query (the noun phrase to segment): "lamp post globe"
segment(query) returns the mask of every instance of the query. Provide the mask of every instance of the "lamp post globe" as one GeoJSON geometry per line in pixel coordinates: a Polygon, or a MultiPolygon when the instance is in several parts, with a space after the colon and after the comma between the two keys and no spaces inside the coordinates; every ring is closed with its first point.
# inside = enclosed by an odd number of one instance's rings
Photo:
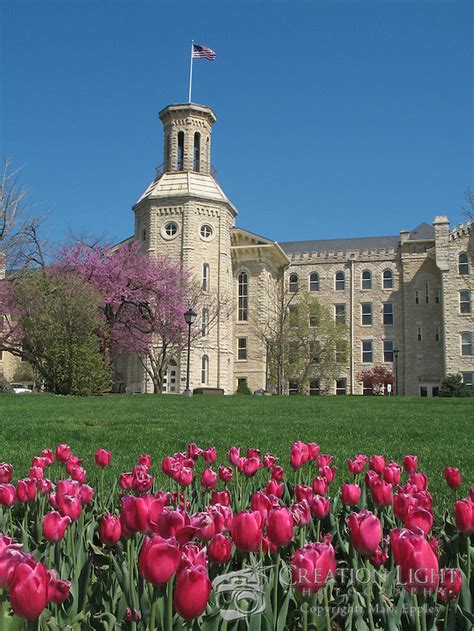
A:
{"type": "Polygon", "coordinates": [[[191,325],[195,322],[197,315],[195,311],[191,308],[190,308],[183,313],[184,319],[188,326],[188,331],[187,354],[187,361],[186,384],[186,388],[183,393],[187,397],[193,396],[189,386],[190,372],[190,356],[191,334],[191,325]]]}

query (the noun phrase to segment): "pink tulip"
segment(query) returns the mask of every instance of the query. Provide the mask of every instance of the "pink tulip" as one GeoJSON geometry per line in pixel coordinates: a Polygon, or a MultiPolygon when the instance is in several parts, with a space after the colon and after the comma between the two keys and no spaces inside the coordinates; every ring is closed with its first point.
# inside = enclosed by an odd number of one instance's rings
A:
{"type": "Polygon", "coordinates": [[[55,543],[63,539],[67,528],[71,522],[70,517],[66,516],[62,517],[60,513],[55,511],[53,511],[46,514],[43,519],[42,528],[43,537],[50,542],[55,543]]]}
{"type": "Polygon", "coordinates": [[[229,467],[219,466],[218,471],[218,475],[220,480],[225,483],[229,482],[232,478],[233,474],[233,470],[229,467]]]}
{"type": "Polygon", "coordinates": [[[371,489],[372,495],[375,505],[379,507],[390,506],[392,502],[392,485],[385,482],[381,480],[376,480],[372,485],[371,489]]]}
{"type": "Polygon", "coordinates": [[[460,593],[462,586],[462,575],[460,569],[443,568],[439,587],[438,592],[438,596],[444,603],[454,599],[460,593]]]}
{"type": "Polygon", "coordinates": [[[250,552],[256,552],[259,550],[262,538],[262,529],[263,521],[261,515],[258,511],[243,511],[236,514],[233,518],[231,529],[231,534],[235,544],[239,550],[250,552]]]}
{"type": "Polygon", "coordinates": [[[321,476],[315,478],[314,477],[312,486],[314,493],[318,495],[322,495],[322,496],[326,494],[328,489],[328,482],[326,478],[321,476]]]}
{"type": "Polygon", "coordinates": [[[22,503],[32,502],[36,497],[37,490],[36,481],[33,479],[22,479],[17,481],[17,485],[16,492],[18,501],[22,503]]]}
{"type": "Polygon", "coordinates": [[[111,462],[112,453],[106,449],[100,448],[95,452],[95,461],[96,465],[102,468],[105,468],[109,466],[111,462]]]}
{"type": "Polygon", "coordinates": [[[191,620],[201,615],[207,606],[211,591],[211,584],[205,567],[200,565],[185,568],[178,573],[173,595],[173,602],[175,610],[186,620],[191,620]]]}
{"type": "Polygon", "coordinates": [[[16,500],[16,490],[14,485],[9,483],[2,483],[0,486],[0,505],[8,507],[12,506],[16,500]]]}
{"type": "Polygon", "coordinates": [[[46,568],[41,563],[25,562],[17,565],[13,574],[10,589],[10,602],[13,610],[16,615],[27,620],[36,620],[45,608],[47,604],[48,588],[48,576],[46,568]]]}
{"type": "Polygon", "coordinates": [[[474,531],[474,502],[468,498],[455,501],[454,510],[455,518],[458,531],[466,535],[471,535],[474,531]]]}
{"type": "Polygon", "coordinates": [[[69,445],[65,444],[61,444],[57,446],[56,451],[56,460],[59,462],[66,462],[70,456],[71,452],[71,448],[69,445]]]}
{"type": "Polygon", "coordinates": [[[364,454],[360,454],[355,456],[350,460],[348,462],[348,471],[354,475],[357,475],[361,473],[365,467],[368,461],[368,457],[364,454]]]}
{"type": "Polygon", "coordinates": [[[356,551],[361,555],[370,557],[376,550],[380,543],[382,535],[382,530],[380,520],[370,512],[364,509],[357,513],[351,513],[347,519],[350,530],[352,543],[356,551]]]}
{"type": "Polygon", "coordinates": [[[231,557],[232,543],[231,539],[220,533],[218,533],[209,541],[207,549],[209,557],[209,561],[220,564],[224,564],[228,562],[231,557]]]}
{"type": "Polygon", "coordinates": [[[140,573],[145,580],[157,586],[164,585],[173,577],[178,567],[181,558],[181,554],[177,543],[174,538],[164,539],[156,534],[152,539],[146,538],[143,543],[140,555],[139,562],[140,573]]]}
{"type": "Polygon", "coordinates": [[[359,503],[361,495],[361,488],[356,484],[343,484],[341,487],[341,493],[342,501],[345,505],[350,506],[355,506],[359,503]]]}
{"type": "Polygon", "coordinates": [[[216,487],[217,474],[208,466],[203,472],[201,478],[201,486],[205,489],[212,489],[216,487]]]}
{"type": "Polygon", "coordinates": [[[294,524],[292,512],[286,508],[274,508],[269,512],[266,526],[266,530],[268,538],[275,546],[279,547],[287,545],[292,541],[294,524]]]}
{"type": "Polygon", "coordinates": [[[229,460],[232,465],[236,466],[239,464],[240,454],[240,448],[235,447],[231,447],[227,453],[229,460]]]}
{"type": "Polygon", "coordinates": [[[425,509],[420,507],[411,507],[408,511],[408,513],[404,521],[404,527],[410,529],[414,530],[416,527],[422,530],[425,536],[430,532],[433,525],[433,517],[432,513],[425,509]]]}
{"type": "Polygon", "coordinates": [[[408,454],[404,456],[403,461],[403,466],[405,471],[409,473],[415,472],[417,470],[418,466],[418,459],[416,455],[415,455],[408,454]]]}
{"type": "Polygon", "coordinates": [[[61,515],[70,517],[71,520],[74,521],[78,520],[81,514],[82,506],[79,498],[75,496],[63,495],[57,495],[57,503],[58,509],[61,515]]]}
{"type": "Polygon", "coordinates": [[[336,571],[336,565],[334,549],[330,543],[315,543],[313,544],[308,544],[295,552],[291,560],[292,578],[292,583],[297,591],[303,593],[314,593],[320,590],[326,583],[328,579],[335,575],[336,571]]]}
{"type": "Polygon", "coordinates": [[[120,518],[116,515],[111,514],[103,515],[100,525],[100,540],[103,545],[112,546],[116,544],[120,540],[122,532],[120,518]]]}
{"type": "Polygon", "coordinates": [[[0,484],[5,484],[10,483],[13,473],[13,468],[11,464],[7,463],[0,463],[0,484]]]}
{"type": "Polygon", "coordinates": [[[330,502],[329,498],[327,498],[317,495],[315,495],[311,503],[311,510],[313,515],[318,519],[322,519],[328,516],[330,511],[330,502]]]}
{"type": "Polygon", "coordinates": [[[446,467],[443,472],[443,474],[449,487],[453,490],[456,490],[460,486],[462,481],[460,472],[458,468],[452,467],[446,467]]]}
{"type": "Polygon", "coordinates": [[[58,604],[62,604],[68,597],[70,592],[71,582],[59,578],[55,570],[47,570],[48,578],[47,603],[54,602],[58,604]]]}
{"type": "Polygon", "coordinates": [[[431,546],[422,534],[418,534],[407,529],[403,529],[391,535],[392,544],[395,560],[401,569],[401,577],[404,586],[408,591],[421,594],[435,591],[437,587],[439,579],[439,569],[437,557],[431,546]]]}
{"type": "Polygon", "coordinates": [[[385,458],[383,456],[379,455],[372,455],[369,459],[369,469],[376,472],[377,474],[381,475],[386,464],[385,458]]]}
{"type": "Polygon", "coordinates": [[[214,447],[207,447],[209,448],[203,450],[201,454],[204,460],[207,464],[212,464],[216,462],[217,455],[216,452],[216,448],[214,447]]]}

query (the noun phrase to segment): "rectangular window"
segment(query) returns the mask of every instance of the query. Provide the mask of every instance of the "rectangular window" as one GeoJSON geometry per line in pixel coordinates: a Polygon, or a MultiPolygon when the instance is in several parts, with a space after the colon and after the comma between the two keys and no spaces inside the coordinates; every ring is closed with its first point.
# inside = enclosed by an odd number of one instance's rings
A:
{"type": "Polygon", "coordinates": [[[346,395],[347,387],[347,382],[346,378],[344,378],[336,380],[336,395],[346,395]]]}
{"type": "Polygon", "coordinates": [[[313,313],[310,313],[309,316],[309,325],[310,327],[314,327],[318,326],[319,323],[317,314],[313,313]]]}
{"type": "Polygon", "coordinates": [[[289,395],[297,395],[299,391],[299,387],[297,382],[289,382],[289,395]]]}
{"type": "Polygon", "coordinates": [[[335,320],[338,322],[345,323],[346,319],[346,305],[344,304],[336,304],[334,305],[335,311],[335,320]]]}
{"type": "Polygon", "coordinates": [[[247,360],[247,338],[238,338],[238,352],[237,356],[238,360],[247,360]]]}
{"type": "Polygon", "coordinates": [[[429,304],[429,284],[427,283],[425,283],[425,303],[428,304],[429,304]]]}
{"type": "Polygon", "coordinates": [[[462,314],[471,313],[471,296],[470,291],[466,290],[464,290],[459,292],[460,298],[460,313],[462,314]]]}
{"type": "Polygon", "coordinates": [[[238,276],[238,321],[248,321],[248,274],[245,272],[240,272],[238,276]]]}
{"type": "Polygon", "coordinates": [[[474,374],[473,372],[463,372],[462,375],[462,379],[464,384],[468,390],[471,394],[474,392],[473,386],[474,374]]]}
{"type": "Polygon", "coordinates": [[[372,303],[362,303],[361,306],[361,317],[362,325],[372,325],[372,303]]]}
{"type": "Polygon", "coordinates": [[[439,324],[435,324],[435,341],[438,342],[441,340],[441,328],[439,324]]]}
{"type": "Polygon", "coordinates": [[[461,333],[461,355],[464,356],[471,356],[472,354],[472,334],[469,332],[463,332],[465,333],[461,333]]]}
{"type": "Polygon", "coordinates": [[[291,365],[297,362],[299,358],[300,354],[299,353],[299,346],[298,342],[292,341],[290,341],[288,345],[288,361],[291,365]]]}
{"type": "Polygon", "coordinates": [[[384,362],[391,363],[393,363],[394,359],[394,342],[390,340],[384,340],[383,344],[384,362]]]}
{"type": "Polygon", "coordinates": [[[318,364],[320,363],[320,359],[321,347],[319,342],[311,342],[310,344],[311,356],[311,362],[313,365],[318,364]]]}
{"type": "Polygon", "coordinates": [[[435,303],[439,304],[441,300],[441,293],[440,288],[436,288],[435,291],[435,303]]]}
{"type": "Polygon", "coordinates": [[[372,396],[373,394],[373,387],[370,383],[366,382],[363,382],[363,395],[366,396],[372,396]]]}
{"type": "Polygon", "coordinates": [[[417,325],[416,330],[416,338],[418,342],[421,342],[422,340],[422,327],[421,325],[417,325]]]}
{"type": "Polygon", "coordinates": [[[373,360],[373,341],[371,340],[362,340],[362,362],[365,363],[371,363],[373,360]]]}
{"type": "Polygon", "coordinates": [[[391,303],[384,303],[383,306],[383,324],[386,325],[391,325],[394,323],[393,308],[393,304],[391,303]]]}
{"type": "Polygon", "coordinates": [[[203,264],[202,273],[202,288],[205,292],[209,290],[209,273],[210,271],[209,264],[205,263],[203,264]]]}
{"type": "Polygon", "coordinates": [[[417,288],[414,292],[414,296],[415,304],[419,304],[420,302],[420,293],[418,289],[417,288]]]}
{"type": "Polygon", "coordinates": [[[319,396],[320,394],[320,381],[319,379],[315,379],[310,381],[309,386],[309,395],[314,396],[319,396]]]}
{"type": "Polygon", "coordinates": [[[295,327],[299,326],[298,325],[298,307],[295,305],[290,305],[289,308],[289,322],[290,326],[295,327]]]}

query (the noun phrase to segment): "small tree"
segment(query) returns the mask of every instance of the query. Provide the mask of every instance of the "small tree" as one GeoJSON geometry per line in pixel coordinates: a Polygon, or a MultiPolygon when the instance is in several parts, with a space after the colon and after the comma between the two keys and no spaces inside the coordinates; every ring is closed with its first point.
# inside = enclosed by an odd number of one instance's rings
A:
{"type": "Polygon", "coordinates": [[[463,383],[462,376],[460,373],[455,374],[451,373],[446,375],[441,384],[440,396],[445,397],[466,397],[471,396],[465,384],[463,383]]]}
{"type": "Polygon", "coordinates": [[[394,376],[392,371],[382,366],[375,366],[374,368],[361,371],[357,376],[358,380],[371,387],[374,395],[382,395],[387,385],[390,384],[393,388],[394,380],[394,376]]]}
{"type": "Polygon", "coordinates": [[[100,300],[98,293],[77,275],[52,270],[31,272],[14,281],[0,281],[0,301],[4,315],[0,332],[0,348],[26,360],[40,376],[47,391],[59,394],[76,394],[83,395],[101,392],[109,386],[110,380],[99,347],[99,337],[103,324],[97,308],[100,300]]]}

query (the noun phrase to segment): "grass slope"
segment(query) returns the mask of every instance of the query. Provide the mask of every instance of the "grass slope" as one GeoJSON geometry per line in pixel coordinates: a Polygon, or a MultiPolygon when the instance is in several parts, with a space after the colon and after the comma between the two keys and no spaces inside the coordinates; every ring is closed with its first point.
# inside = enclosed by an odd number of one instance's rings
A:
{"type": "Polygon", "coordinates": [[[1,395],[0,400],[0,461],[11,462],[15,468],[15,477],[26,475],[32,457],[46,447],[54,448],[60,442],[70,443],[74,452],[85,459],[84,465],[90,474],[96,474],[92,455],[99,446],[113,451],[113,465],[108,472],[110,476],[130,470],[138,454],[146,452],[152,455],[154,465],[151,473],[158,475],[162,456],[184,449],[191,440],[202,446],[215,445],[218,450],[218,463],[226,461],[225,453],[229,446],[254,447],[275,453],[287,468],[290,444],[296,439],[319,442],[322,453],[334,454],[338,469],[337,482],[348,480],[346,460],[356,453],[381,453],[400,462],[405,453],[416,453],[420,460],[420,468],[430,476],[430,488],[440,509],[449,506],[454,495],[447,488],[442,475],[443,468],[448,465],[459,466],[463,476],[462,494],[474,482],[473,433],[474,399],[442,399],[355,397],[210,397],[196,396],[189,400],[178,396],[124,395],[108,397],[78,398],[47,395],[35,396],[1,395]]]}

